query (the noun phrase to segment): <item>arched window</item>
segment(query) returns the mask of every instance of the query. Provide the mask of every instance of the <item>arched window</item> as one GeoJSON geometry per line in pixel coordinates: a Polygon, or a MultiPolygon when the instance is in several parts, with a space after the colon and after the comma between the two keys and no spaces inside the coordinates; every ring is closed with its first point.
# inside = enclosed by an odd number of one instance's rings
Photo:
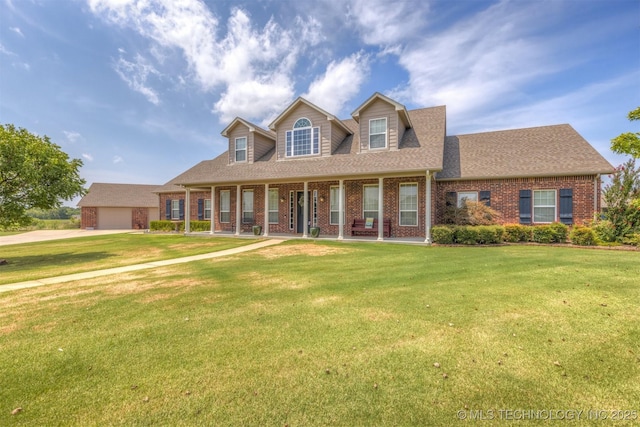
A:
{"type": "Polygon", "coordinates": [[[286,156],[288,157],[314,155],[319,153],[319,127],[313,127],[312,122],[308,119],[303,117],[297,120],[294,124],[292,130],[286,131],[286,156]]]}

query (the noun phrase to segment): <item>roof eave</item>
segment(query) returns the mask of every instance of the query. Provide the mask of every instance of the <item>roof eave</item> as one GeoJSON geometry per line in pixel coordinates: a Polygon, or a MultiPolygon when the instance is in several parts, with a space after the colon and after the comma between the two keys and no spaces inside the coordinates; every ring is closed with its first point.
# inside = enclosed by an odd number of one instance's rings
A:
{"type": "Polygon", "coordinates": [[[437,181],[458,181],[481,180],[497,180],[504,179],[527,178],[542,178],[563,177],[586,176],[593,176],[610,174],[615,171],[611,168],[610,170],[588,171],[582,171],[559,173],[532,174],[524,175],[496,175],[484,176],[480,175],[474,176],[457,177],[437,178],[437,181]]]}

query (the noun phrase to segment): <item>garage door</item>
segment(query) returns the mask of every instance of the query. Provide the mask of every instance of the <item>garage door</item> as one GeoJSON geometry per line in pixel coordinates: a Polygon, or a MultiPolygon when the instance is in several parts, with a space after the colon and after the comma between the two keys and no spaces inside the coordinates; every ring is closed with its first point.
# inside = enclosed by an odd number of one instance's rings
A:
{"type": "Polygon", "coordinates": [[[132,208],[103,208],[98,208],[97,219],[97,229],[132,229],[132,208]]]}

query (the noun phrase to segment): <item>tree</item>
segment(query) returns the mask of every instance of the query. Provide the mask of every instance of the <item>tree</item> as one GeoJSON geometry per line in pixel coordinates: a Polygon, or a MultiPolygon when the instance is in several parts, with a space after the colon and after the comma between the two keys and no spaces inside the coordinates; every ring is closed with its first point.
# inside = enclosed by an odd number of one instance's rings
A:
{"type": "Polygon", "coordinates": [[[62,200],[70,200],[87,192],[84,188],[85,180],[79,177],[79,169],[82,165],[81,159],[72,159],[46,136],[42,137],[33,134],[22,128],[15,128],[12,124],[0,125],[0,229],[27,225],[32,221],[26,211],[31,208],[48,209],[61,207],[62,200]]]}
{"type": "MultiPolygon", "coordinates": [[[[640,158],[640,132],[632,133],[634,132],[627,132],[616,137],[611,140],[611,150],[616,153],[621,154],[626,154],[631,156],[634,158],[640,158]]],[[[629,113],[627,118],[631,121],[635,121],[640,120],[640,106],[629,113]]]]}
{"type": "Polygon", "coordinates": [[[631,159],[624,164],[617,167],[610,183],[603,189],[604,200],[606,204],[605,218],[611,223],[613,238],[618,241],[623,241],[624,238],[640,232],[640,168],[636,168],[635,159],[631,159]]]}

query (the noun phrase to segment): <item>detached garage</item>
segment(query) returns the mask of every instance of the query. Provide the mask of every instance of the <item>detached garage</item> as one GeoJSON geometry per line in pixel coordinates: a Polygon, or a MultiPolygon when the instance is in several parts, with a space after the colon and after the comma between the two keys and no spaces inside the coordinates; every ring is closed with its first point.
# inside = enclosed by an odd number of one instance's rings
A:
{"type": "Polygon", "coordinates": [[[159,200],[157,194],[152,192],[160,186],[154,185],[120,184],[95,183],[90,186],[88,193],[82,198],[78,204],[81,209],[81,228],[86,229],[148,229],[150,221],[159,220],[159,200]]]}

